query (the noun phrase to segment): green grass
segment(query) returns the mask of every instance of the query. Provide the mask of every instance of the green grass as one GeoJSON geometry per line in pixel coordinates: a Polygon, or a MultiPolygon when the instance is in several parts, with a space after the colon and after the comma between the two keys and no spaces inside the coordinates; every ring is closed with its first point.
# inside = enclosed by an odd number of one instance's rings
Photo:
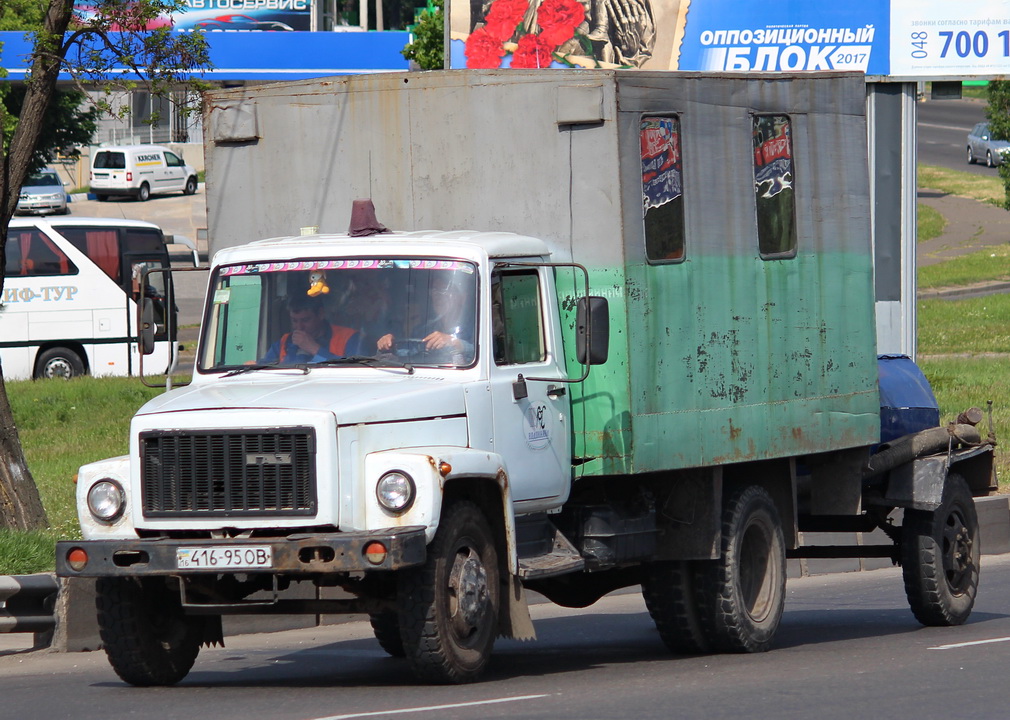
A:
{"type": "Polygon", "coordinates": [[[998,245],[934,265],[919,268],[917,272],[917,282],[919,290],[963,286],[987,281],[1010,280],[1010,245],[998,245]]]}
{"type": "Polygon", "coordinates": [[[957,354],[1010,353],[1010,325],[1007,321],[1010,316],[1010,294],[996,294],[987,296],[956,301],[935,299],[918,302],[918,332],[919,352],[924,355],[957,354]]]}
{"type": "Polygon", "coordinates": [[[54,543],[63,537],[53,530],[43,531],[22,532],[0,529],[0,574],[11,575],[20,575],[52,571],[54,566],[54,543]]]}
{"type": "Polygon", "coordinates": [[[946,220],[940,212],[929,206],[919,203],[917,207],[917,218],[916,241],[920,242],[932,239],[940,236],[943,232],[947,224],[946,220]]]}
{"type": "Polygon", "coordinates": [[[1007,195],[1001,180],[998,176],[984,176],[956,170],[934,166],[920,164],[917,168],[917,186],[990,203],[1001,207],[1007,195]]]}
{"type": "Polygon", "coordinates": [[[7,382],[7,391],[28,465],[35,480],[54,536],[76,538],[80,533],[76,515],[74,477],[81,465],[128,452],[129,422],[136,410],[148,399],[158,394],[159,390],[145,387],[137,378],[85,378],[69,381],[7,382]]]}

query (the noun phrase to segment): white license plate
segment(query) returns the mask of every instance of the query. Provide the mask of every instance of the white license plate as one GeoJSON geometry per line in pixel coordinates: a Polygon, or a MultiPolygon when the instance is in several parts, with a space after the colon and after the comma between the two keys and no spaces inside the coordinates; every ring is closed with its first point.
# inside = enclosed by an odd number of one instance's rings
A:
{"type": "Polygon", "coordinates": [[[185,547],[177,548],[177,569],[244,569],[267,568],[272,567],[272,548],[268,546],[237,546],[233,547],[185,547]]]}

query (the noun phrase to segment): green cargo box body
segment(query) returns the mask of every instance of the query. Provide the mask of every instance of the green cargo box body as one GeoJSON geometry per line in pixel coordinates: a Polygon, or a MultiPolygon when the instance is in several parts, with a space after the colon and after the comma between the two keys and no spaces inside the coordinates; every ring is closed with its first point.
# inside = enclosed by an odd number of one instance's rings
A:
{"type": "MultiPolygon", "coordinates": [[[[503,230],[541,237],[553,248],[552,261],[576,261],[590,269],[592,292],[609,299],[611,326],[610,359],[571,389],[576,473],[580,476],[665,470],[794,456],[874,443],[879,433],[866,139],[864,78],[858,74],[720,75],[607,71],[454,71],[331,78],[210,93],[206,152],[211,250],[312,225],[327,233],[348,228],[351,198],[372,197],[381,221],[390,228],[503,230]],[[685,251],[680,262],[650,263],[645,255],[640,127],[643,116],[675,114],[681,122],[685,251]],[[790,116],[797,247],[794,258],[762,259],[758,250],[752,115],[768,113],[790,116]]],[[[558,271],[559,303],[571,310],[578,286],[569,270],[558,271]]],[[[571,375],[581,370],[569,357],[571,375]]]]}

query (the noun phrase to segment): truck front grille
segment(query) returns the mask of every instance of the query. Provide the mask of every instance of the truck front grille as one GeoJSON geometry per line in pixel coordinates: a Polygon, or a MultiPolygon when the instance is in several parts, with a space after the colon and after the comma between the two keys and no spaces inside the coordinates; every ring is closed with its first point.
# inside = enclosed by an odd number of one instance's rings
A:
{"type": "Polygon", "coordinates": [[[316,450],[314,429],[308,427],[189,432],[183,431],[151,431],[140,434],[142,500],[144,517],[184,517],[299,516],[313,516],[316,512],[316,450]]]}

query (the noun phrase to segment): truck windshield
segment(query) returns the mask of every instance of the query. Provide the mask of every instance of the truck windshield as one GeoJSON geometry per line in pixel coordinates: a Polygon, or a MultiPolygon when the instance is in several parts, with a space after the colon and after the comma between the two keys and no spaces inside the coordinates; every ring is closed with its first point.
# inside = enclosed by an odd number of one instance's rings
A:
{"type": "Polygon", "coordinates": [[[357,258],[353,259],[319,259],[224,266],[216,270],[211,283],[211,310],[204,326],[199,367],[203,371],[226,371],[278,367],[343,366],[342,358],[378,358],[410,366],[469,367],[476,361],[476,265],[465,261],[399,258],[357,258]]]}

